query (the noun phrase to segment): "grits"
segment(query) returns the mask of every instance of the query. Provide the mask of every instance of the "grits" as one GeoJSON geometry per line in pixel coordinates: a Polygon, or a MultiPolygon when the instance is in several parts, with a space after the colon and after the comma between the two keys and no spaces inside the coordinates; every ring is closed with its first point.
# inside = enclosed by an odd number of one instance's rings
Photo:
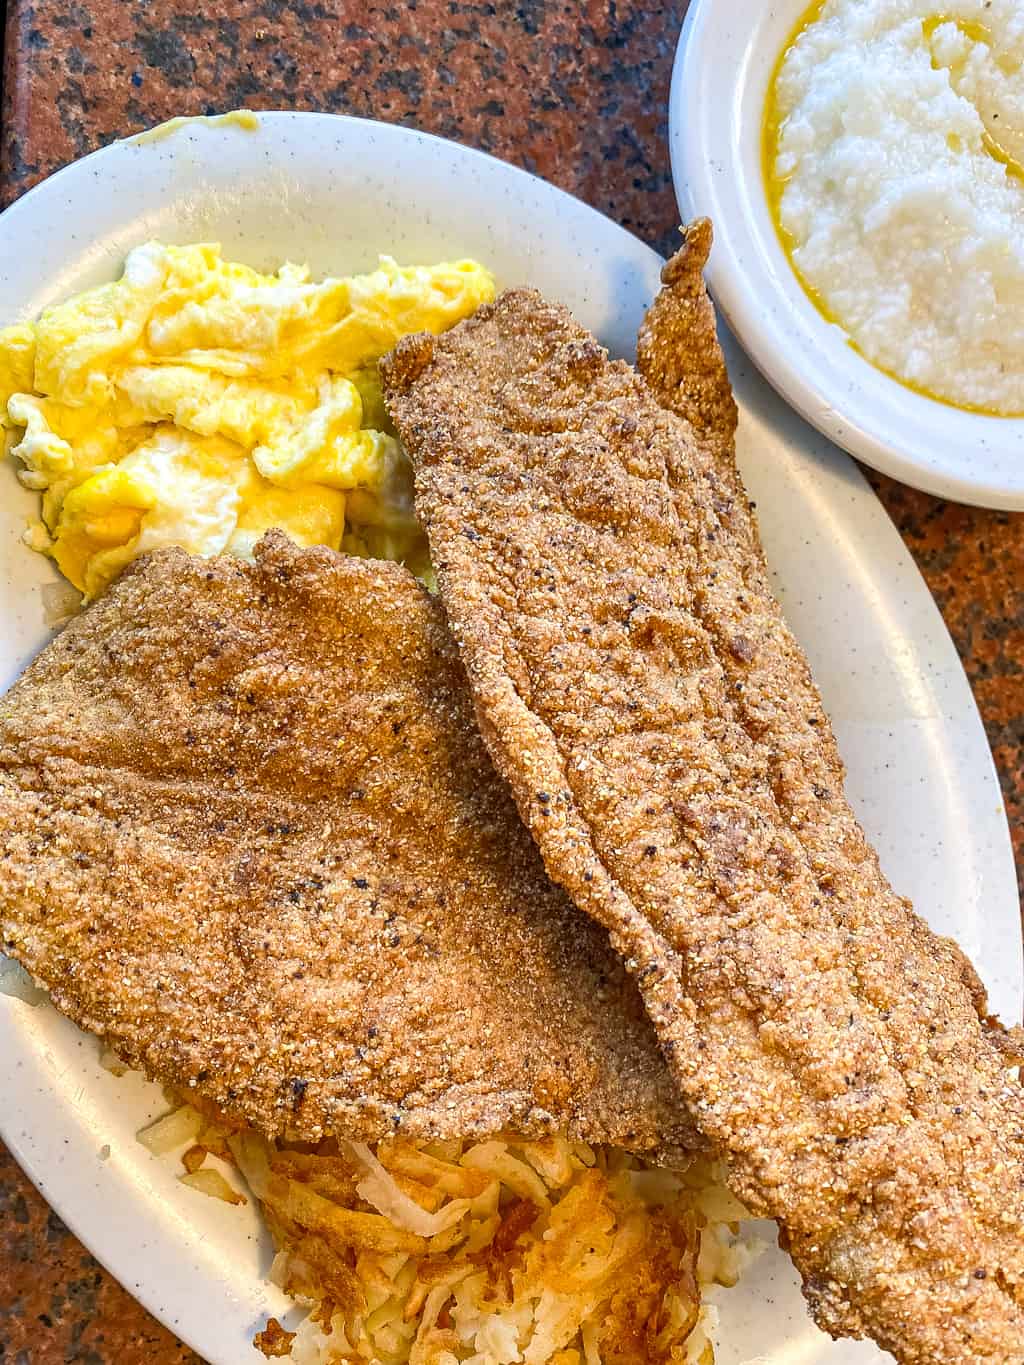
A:
{"type": "Polygon", "coordinates": [[[813,301],[867,359],[911,387],[958,406],[1001,415],[1024,415],[1024,8],[1015,0],[818,0],[781,60],[769,95],[765,124],[766,177],[775,221],[792,263],[813,301]]]}

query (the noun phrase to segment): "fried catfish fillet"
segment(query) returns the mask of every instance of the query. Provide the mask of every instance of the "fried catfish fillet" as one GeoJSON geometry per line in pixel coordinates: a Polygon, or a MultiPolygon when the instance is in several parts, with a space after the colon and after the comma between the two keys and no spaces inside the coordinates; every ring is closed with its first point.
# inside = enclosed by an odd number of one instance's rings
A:
{"type": "Polygon", "coordinates": [[[554,878],[605,927],[636,978],[685,1100],[706,1137],[727,1156],[734,1193],[756,1213],[778,1218],[816,1320],[833,1335],[871,1336],[906,1365],[1024,1362],[1024,1097],[1014,1072],[1023,1040],[988,1016],[983,988],[958,946],[934,934],[890,888],[842,793],[842,764],[807,663],[770,592],[758,536],[733,459],[734,410],[700,274],[711,233],[699,225],[664,272],[665,287],[641,335],[641,363],[668,412],[630,366],[614,362],[568,312],[528,290],[511,291],[445,336],[404,340],[384,364],[387,403],[416,466],[416,494],[450,624],[460,645],[482,731],[554,878]]]}
{"type": "Polygon", "coordinates": [[[679,1148],[689,1130],[638,995],[600,930],[553,887],[476,730],[466,684],[439,606],[402,567],[294,547],[278,533],[260,544],[253,565],[162,551],[130,567],[111,590],[52,642],[0,705],[0,945],[49,990],[58,1007],[152,1077],[197,1094],[269,1135],[461,1137],[511,1129],[524,1136],[556,1131],[645,1150],[679,1148]]]}

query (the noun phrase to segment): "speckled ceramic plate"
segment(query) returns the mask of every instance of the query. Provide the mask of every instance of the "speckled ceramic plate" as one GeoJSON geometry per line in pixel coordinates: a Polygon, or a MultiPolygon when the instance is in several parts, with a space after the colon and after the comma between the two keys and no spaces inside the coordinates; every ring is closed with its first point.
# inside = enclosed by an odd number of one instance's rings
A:
{"type": "MultiPolygon", "coordinates": [[[[469,150],[403,129],[326,115],[263,115],[256,131],[192,123],[162,138],[115,144],[51,178],[0,217],[0,322],[33,316],[45,305],[117,274],[127,249],[151,236],[177,242],[218,239],[227,253],[266,269],[288,256],[325,273],[365,269],[382,250],[408,262],[471,254],[492,265],[502,284],[528,283],[567,303],[617,354],[631,355],[638,323],[658,286],[659,259],[611,221],[536,179],[469,150]]],[[[739,450],[782,600],[814,666],[849,766],[849,791],[891,877],[941,932],[956,935],[978,964],[1000,1012],[1017,1018],[1021,1000],[1020,926],[1011,849],[991,757],[964,674],[938,612],[892,525],[852,463],[801,422],[753,372],[738,351],[730,350],[731,371],[742,413],[739,450]]],[[[159,1092],[136,1077],[117,1079],[100,1067],[97,1045],[45,1006],[0,996],[0,1131],[43,1193],[103,1263],[163,1321],[215,1365],[261,1360],[248,1341],[267,1313],[282,1313],[285,1303],[263,1280],[271,1252],[252,1207],[228,1208],[179,1185],[173,1162],[154,1159],[134,1139],[137,1128],[162,1107],[159,1092]]],[[[844,1365],[882,1359],[870,1345],[829,1342],[809,1324],[787,1259],[773,1250],[721,1301],[721,1365],[746,1361],[844,1365]]],[[[0,471],[0,685],[7,685],[47,638],[41,593],[52,577],[48,564],[19,545],[19,535],[35,504],[8,469],[0,471]]]]}

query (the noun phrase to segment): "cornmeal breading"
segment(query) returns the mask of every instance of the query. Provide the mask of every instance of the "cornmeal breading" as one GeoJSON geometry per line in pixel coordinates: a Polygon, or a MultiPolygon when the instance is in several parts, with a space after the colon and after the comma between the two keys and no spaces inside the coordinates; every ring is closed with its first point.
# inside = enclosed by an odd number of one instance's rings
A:
{"type": "Polygon", "coordinates": [[[843,795],[841,761],[806,662],[769,590],[756,531],[732,458],[733,410],[699,275],[710,234],[699,226],[664,275],[666,287],[641,338],[641,364],[670,414],[629,366],[614,362],[566,310],[527,290],[511,291],[442,338],[408,338],[384,362],[386,400],[416,467],[417,509],[427,529],[441,594],[469,676],[481,729],[555,880],[605,926],[637,979],[683,1095],[706,1137],[728,1156],[734,1193],[753,1211],[778,1218],[818,1323],[835,1335],[871,1336],[906,1365],[1018,1364],[1024,1360],[1024,1096],[1012,1070],[1023,1043],[987,1015],[983,989],[959,948],[934,934],[890,888],[843,795]]]}
{"type": "Polygon", "coordinates": [[[226,558],[207,562],[170,549],[140,561],[48,647],[0,705],[0,944],[48,988],[58,1007],[160,1081],[197,1094],[269,1135],[468,1138],[511,1128],[524,1137],[551,1131],[643,1149],[678,1147],[689,1130],[636,991],[598,929],[553,888],[475,729],[463,675],[437,603],[398,565],[346,558],[323,548],[300,551],[275,532],[259,545],[254,566],[226,558]]]}

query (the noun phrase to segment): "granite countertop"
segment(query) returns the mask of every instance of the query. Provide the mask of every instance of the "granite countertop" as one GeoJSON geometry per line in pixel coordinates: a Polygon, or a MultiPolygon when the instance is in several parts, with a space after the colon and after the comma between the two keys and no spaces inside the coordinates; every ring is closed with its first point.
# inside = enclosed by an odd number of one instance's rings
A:
{"type": "MultiPolygon", "coordinates": [[[[635,0],[494,0],[406,0],[396,4],[335,0],[211,0],[203,7],[180,0],[7,0],[0,195],[6,203],[61,165],[107,141],[175,115],[218,112],[236,107],[329,110],[405,123],[476,146],[537,173],[595,205],[663,252],[671,249],[678,219],[669,174],[666,109],[672,60],[686,0],[651,6],[635,0]]],[[[1019,867],[1024,868],[1024,517],[950,505],[875,475],[871,479],[933,591],[967,669],[999,766],[1019,867]]],[[[81,1362],[85,1365],[178,1365],[198,1359],[148,1316],[86,1253],[0,1147],[0,1363],[18,1365],[81,1362]]]]}

